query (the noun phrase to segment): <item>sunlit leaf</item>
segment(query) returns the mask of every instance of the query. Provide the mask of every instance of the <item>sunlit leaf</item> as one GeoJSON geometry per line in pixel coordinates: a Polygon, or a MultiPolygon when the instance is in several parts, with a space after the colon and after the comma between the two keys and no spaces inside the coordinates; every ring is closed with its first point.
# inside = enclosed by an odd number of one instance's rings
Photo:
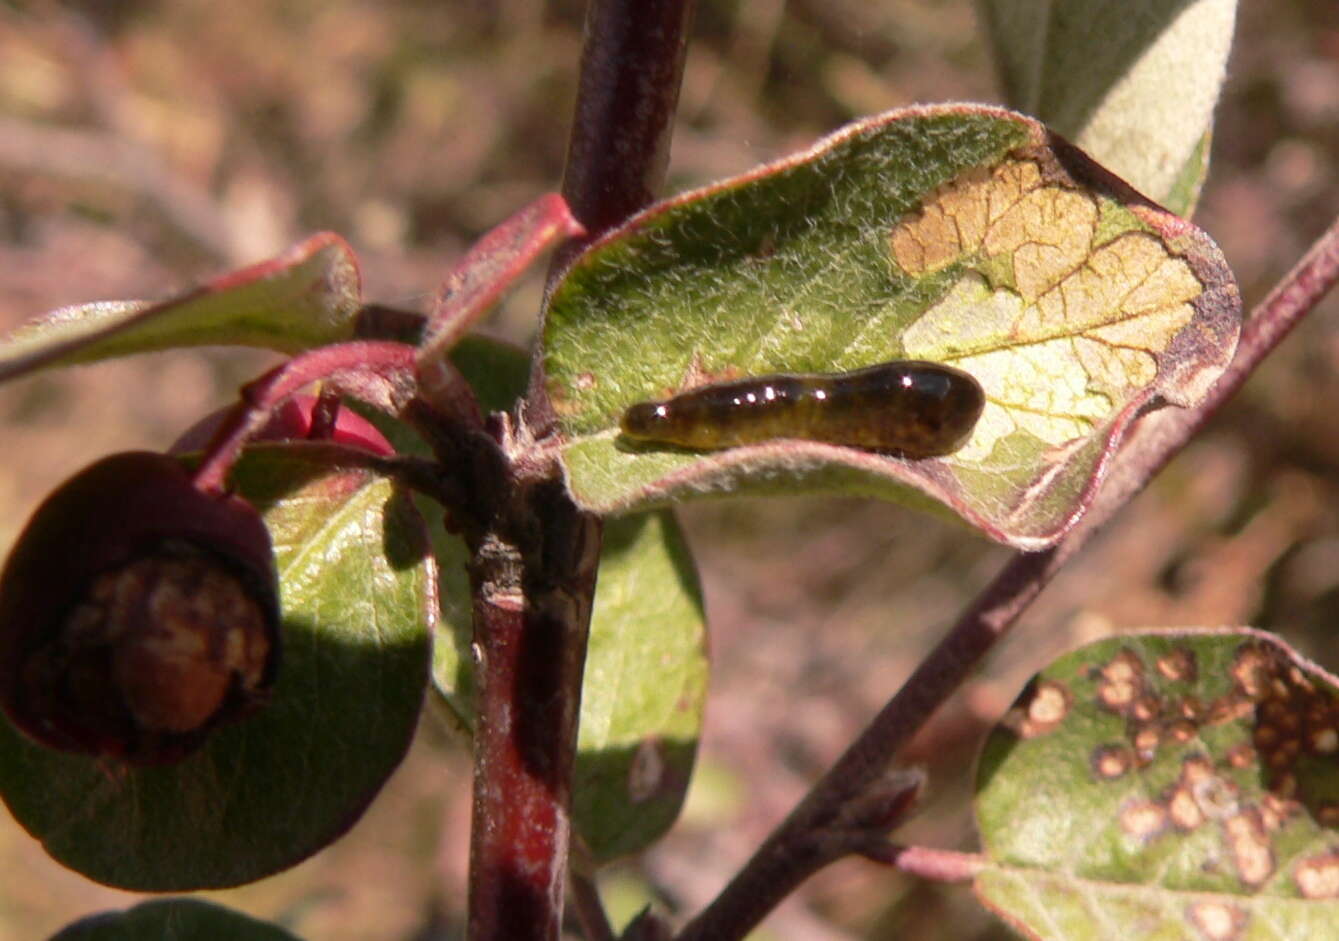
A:
{"type": "Polygon", "coordinates": [[[263,513],[275,546],[283,611],[283,651],[273,700],[252,718],[214,731],[203,748],[178,764],[161,767],[106,768],[90,758],[50,750],[31,743],[6,722],[0,722],[0,791],[15,817],[60,862],[98,882],[133,889],[170,892],[250,882],[294,864],[337,838],[355,821],[404,754],[415,727],[428,675],[431,584],[421,519],[405,496],[368,472],[331,466],[320,447],[266,446],[246,456],[235,474],[238,487],[263,513]]]}
{"type": "Polygon", "coordinates": [[[134,301],[95,302],[59,309],[18,328],[0,342],[0,381],[42,368],[97,361],[142,352],[189,346],[236,345],[268,348],[290,353],[351,338],[360,304],[360,283],[356,258],[347,243],[329,232],[305,240],[278,257],[219,277],[194,290],[162,302],[134,301]]]}
{"type": "Polygon", "coordinates": [[[992,40],[1009,103],[1066,136],[1136,188],[1182,215],[1190,215],[1207,171],[1214,110],[1221,91],[1234,30],[1237,0],[1129,0],[1116,4],[1103,0],[983,0],[981,7],[987,35],[992,40]]]}
{"type": "Polygon", "coordinates": [[[1339,682],[1264,632],[1232,629],[1172,631],[1116,636],[1065,655],[1035,677],[987,742],[977,774],[976,811],[985,852],[993,864],[977,878],[976,888],[983,901],[1032,938],[1159,938],[1209,939],[1326,937],[1339,922],[1339,682]]]}
{"type": "Polygon", "coordinates": [[[149,900],[125,911],[104,913],[87,917],[67,927],[52,937],[50,941],[207,941],[295,941],[295,936],[275,925],[260,921],[210,902],[187,898],[149,900]]]}
{"type": "Polygon", "coordinates": [[[581,256],[556,291],[545,322],[545,367],[564,442],[562,456],[576,500],[595,512],[624,512],[703,494],[832,492],[870,495],[950,511],[998,540],[1033,549],[1053,541],[1082,513],[1108,456],[1141,410],[1165,401],[1185,405],[1198,401],[1232,356],[1240,323],[1240,300],[1221,253],[1200,230],[1146,202],[1033,121],[996,109],[964,105],[898,111],[853,125],[798,156],[652,208],[581,256]],[[986,410],[963,449],[946,457],[912,460],[802,440],[804,435],[711,453],[635,445],[619,434],[619,419],[628,406],[725,379],[785,372],[839,372],[897,358],[947,362],[974,374],[986,392],[986,410]]]}

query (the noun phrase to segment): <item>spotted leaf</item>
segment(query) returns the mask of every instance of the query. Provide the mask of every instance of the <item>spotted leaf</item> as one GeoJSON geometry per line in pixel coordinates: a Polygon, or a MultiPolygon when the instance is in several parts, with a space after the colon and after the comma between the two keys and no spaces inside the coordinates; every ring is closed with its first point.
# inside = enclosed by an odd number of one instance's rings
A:
{"type": "Polygon", "coordinates": [[[984,902],[1029,937],[1059,939],[1141,937],[1212,939],[1322,937],[1339,921],[1339,681],[1262,631],[1230,629],[1132,634],[1104,640],[1062,657],[1033,679],[986,743],[977,776],[976,813],[989,866],[978,876],[975,889],[984,902]]]}

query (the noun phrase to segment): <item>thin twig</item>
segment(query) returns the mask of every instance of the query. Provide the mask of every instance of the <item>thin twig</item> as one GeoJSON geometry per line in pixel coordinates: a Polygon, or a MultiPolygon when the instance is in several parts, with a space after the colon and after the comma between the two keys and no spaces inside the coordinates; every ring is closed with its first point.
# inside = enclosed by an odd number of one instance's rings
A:
{"type": "Polygon", "coordinates": [[[891,865],[903,872],[929,880],[941,882],[967,882],[972,880],[981,869],[990,864],[982,854],[965,853],[928,847],[906,846],[885,842],[882,846],[867,850],[861,854],[872,861],[891,865]]]}
{"type": "Polygon", "coordinates": [[[150,202],[175,228],[213,256],[227,263],[238,263],[227,216],[205,190],[168,169],[153,151],[116,133],[44,126],[12,118],[0,118],[0,165],[45,176],[58,176],[107,184],[135,193],[150,202]]]}
{"type": "Polygon", "coordinates": [[[964,681],[1061,568],[1095,532],[1133,498],[1170,459],[1180,452],[1212,415],[1242,386],[1254,369],[1339,279],[1339,223],[1337,219],[1246,321],[1234,361],[1200,404],[1190,409],[1166,408],[1141,420],[1114,461],[1108,476],[1085,518],[1055,546],[1042,552],[1014,556],[836,763],[764,843],[722,893],[679,934],[680,941],[724,941],[741,938],[810,875],[838,857],[814,853],[815,833],[829,828],[847,802],[858,797],[881,776],[905,744],[964,681]]]}

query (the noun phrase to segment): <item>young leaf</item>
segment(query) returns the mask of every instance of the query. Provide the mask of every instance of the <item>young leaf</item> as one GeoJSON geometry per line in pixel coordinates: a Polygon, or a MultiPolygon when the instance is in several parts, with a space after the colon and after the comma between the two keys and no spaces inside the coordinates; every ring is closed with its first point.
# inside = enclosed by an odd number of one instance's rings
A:
{"type": "Polygon", "coordinates": [[[257,920],[214,903],[192,898],[170,898],[147,901],[121,912],[109,912],[90,916],[70,925],[52,937],[49,941],[144,941],[149,938],[158,941],[296,941],[295,936],[276,925],[257,920]]]}
{"type": "Polygon", "coordinates": [[[984,0],[981,6],[986,31],[993,44],[1009,104],[1059,131],[1138,189],[1182,215],[1190,216],[1207,170],[1213,115],[1223,82],[1234,29],[1237,0],[1129,0],[1115,4],[1099,0],[984,0]]]}
{"type": "Polygon", "coordinates": [[[141,891],[175,891],[229,886],[255,880],[292,865],[336,839],[356,820],[404,754],[415,727],[428,675],[432,588],[422,521],[406,497],[388,482],[361,470],[342,470],[321,459],[319,446],[263,446],[246,455],[235,471],[238,488],[263,514],[275,547],[283,613],[283,650],[273,700],[250,719],[214,730],[201,750],[173,766],[108,768],[86,758],[37,746],[0,721],[0,791],[15,817],[60,862],[98,882],[141,891]]]}
{"type": "Polygon", "coordinates": [[[1145,937],[1234,939],[1324,937],[1339,923],[1339,681],[1262,631],[1232,629],[1169,631],[1113,637],[1065,655],[1035,677],[987,741],[977,773],[976,813],[989,866],[977,879],[976,890],[985,903],[1029,937],[1063,939],[1111,937],[1145,937]]]}
{"type": "Polygon", "coordinates": [[[552,298],[545,325],[546,373],[563,440],[562,457],[576,501],[595,512],[622,512],[707,493],[853,492],[950,511],[995,538],[1025,549],[1053,542],[1085,509],[1106,460],[1140,410],[1166,402],[1187,406],[1199,399],[1230,360],[1241,323],[1238,292],[1221,254],[1202,231],[1155,207],[1028,118],[984,106],[958,105],[903,110],[856,123],[800,155],[651,208],[580,256],[552,298]],[[973,374],[985,391],[986,408],[964,448],[945,457],[914,460],[806,441],[802,426],[789,438],[709,453],[634,444],[619,435],[619,419],[627,407],[724,379],[787,372],[839,372],[896,358],[946,362],[973,374]]]}
{"type": "Polygon", "coordinates": [[[18,328],[0,342],[0,382],[44,367],[69,365],[170,348],[209,345],[241,345],[268,348],[290,353],[351,338],[360,302],[360,279],[356,258],[346,241],[331,233],[321,233],[305,240],[278,257],[226,274],[182,295],[157,303],[142,301],[96,302],[59,309],[18,328]]]}
{"type": "MultiPolygon", "coordinates": [[[[603,861],[642,849],[660,836],[676,819],[694,763],[705,701],[708,666],[702,598],[690,552],[672,513],[651,513],[606,524],[587,653],[573,789],[573,824],[594,861],[603,861]]],[[[440,573],[442,616],[434,650],[433,681],[452,722],[467,733],[473,723],[474,686],[470,650],[472,631],[466,548],[460,539],[435,526],[431,530],[440,573]]],[[[451,350],[453,362],[472,384],[485,408],[509,408],[525,387],[528,364],[518,349],[469,336],[451,350]]],[[[423,445],[392,437],[401,453],[423,445]]]]}
{"type": "Polygon", "coordinates": [[[584,230],[571,214],[569,207],[558,193],[544,195],[518,211],[482,237],[448,273],[433,312],[429,319],[419,353],[419,363],[430,362],[442,356],[464,336],[466,331],[495,304],[501,296],[539,255],[563,239],[582,234],[584,230]]]}

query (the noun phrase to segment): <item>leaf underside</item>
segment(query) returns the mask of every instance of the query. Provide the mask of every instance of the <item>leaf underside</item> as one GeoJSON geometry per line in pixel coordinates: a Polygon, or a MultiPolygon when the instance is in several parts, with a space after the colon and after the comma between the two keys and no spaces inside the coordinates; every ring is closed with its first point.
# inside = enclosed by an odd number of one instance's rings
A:
{"type": "Polygon", "coordinates": [[[977,775],[976,813],[986,855],[993,864],[977,878],[975,889],[986,904],[1029,937],[1053,939],[1113,938],[1280,939],[1330,936],[1339,920],[1339,682],[1268,634],[1243,628],[1126,634],[1082,648],[1059,659],[1035,677],[985,744],[977,775]]]}
{"type": "Polygon", "coordinates": [[[1054,128],[1141,191],[1183,216],[1191,216],[1208,169],[1208,144],[1212,136],[1213,114],[1225,76],[1234,30],[1237,0],[1129,0],[1116,4],[1100,0],[982,0],[983,26],[991,41],[1009,104],[1054,128]]]}
{"type": "Polygon", "coordinates": [[[253,346],[292,353],[351,338],[360,304],[360,278],[356,258],[345,241],[332,233],[321,233],[308,238],[277,257],[222,276],[180,296],[163,301],[103,301],[61,308],[20,327],[0,341],[0,382],[41,369],[93,362],[132,354],[181,347],[217,345],[253,346]]]}
{"type": "Polygon", "coordinates": [[[1200,230],[1151,204],[1030,119],[1000,109],[962,105],[907,109],[853,124],[803,154],[653,207],[587,251],[567,274],[551,301],[545,324],[545,367],[564,442],[562,459],[577,502],[596,512],[623,512],[706,494],[845,493],[880,497],[952,514],[1000,541],[1034,549],[1055,541],[1087,506],[1106,460],[1140,410],[1165,402],[1188,405],[1198,401],[1232,356],[1240,324],[1240,297],[1220,252],[1200,230]],[[986,393],[986,409],[964,448],[945,457],[914,461],[793,438],[710,453],[633,445],[618,433],[626,407],[725,379],[789,372],[839,372],[897,358],[948,362],[976,376],[986,393]]]}

